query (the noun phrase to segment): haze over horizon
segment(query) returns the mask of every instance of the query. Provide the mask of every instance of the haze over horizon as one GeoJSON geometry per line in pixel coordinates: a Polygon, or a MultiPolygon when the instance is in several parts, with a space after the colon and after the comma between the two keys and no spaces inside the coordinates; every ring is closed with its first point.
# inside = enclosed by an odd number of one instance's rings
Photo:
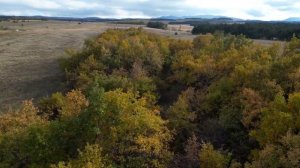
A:
{"type": "Polygon", "coordinates": [[[212,0],[208,1],[202,0],[167,0],[163,1],[157,0],[42,0],[0,0],[0,15],[11,15],[32,16],[36,15],[49,16],[72,17],[89,17],[112,18],[149,18],[172,15],[173,16],[185,16],[208,15],[213,15],[231,17],[246,19],[269,20],[283,20],[292,17],[300,17],[300,0],[233,0],[212,0]]]}

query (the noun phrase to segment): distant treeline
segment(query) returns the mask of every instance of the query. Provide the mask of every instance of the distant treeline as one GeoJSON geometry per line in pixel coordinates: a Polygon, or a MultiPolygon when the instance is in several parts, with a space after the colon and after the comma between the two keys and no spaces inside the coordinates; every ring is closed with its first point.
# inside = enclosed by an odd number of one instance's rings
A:
{"type": "Polygon", "coordinates": [[[49,19],[47,17],[39,16],[0,16],[0,20],[2,21],[15,20],[41,20],[45,21],[49,19]]]}
{"type": "Polygon", "coordinates": [[[192,32],[194,34],[198,34],[213,33],[217,31],[222,31],[227,34],[239,35],[242,34],[249,38],[256,39],[269,39],[288,40],[292,38],[294,33],[297,37],[300,37],[300,24],[298,23],[286,23],[262,22],[264,23],[258,22],[260,23],[254,22],[256,23],[234,24],[199,24],[195,26],[192,32]]]}
{"type": "Polygon", "coordinates": [[[140,25],[145,25],[145,22],[143,21],[139,21],[131,20],[133,21],[128,21],[124,20],[126,21],[116,21],[112,23],[121,24],[127,24],[140,25]]]}
{"type": "Polygon", "coordinates": [[[200,18],[186,18],[186,19],[171,21],[167,24],[187,24],[195,26],[195,25],[206,24],[238,24],[245,23],[245,21],[239,20],[234,20],[230,18],[214,18],[210,19],[200,18]]]}
{"type": "Polygon", "coordinates": [[[164,22],[154,21],[150,21],[149,23],[148,21],[147,27],[161,29],[166,29],[167,28],[167,24],[163,23],[164,22]]]}

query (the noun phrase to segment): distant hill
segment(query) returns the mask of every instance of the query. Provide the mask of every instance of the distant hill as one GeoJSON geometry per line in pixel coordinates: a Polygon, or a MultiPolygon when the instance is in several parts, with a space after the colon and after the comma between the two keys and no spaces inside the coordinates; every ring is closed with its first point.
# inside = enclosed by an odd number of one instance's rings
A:
{"type": "Polygon", "coordinates": [[[189,19],[193,18],[193,19],[197,18],[202,19],[209,19],[224,18],[229,18],[224,16],[210,15],[203,15],[187,16],[175,16],[171,15],[169,16],[162,16],[157,19],[169,19],[173,20],[184,19],[189,19]]]}
{"type": "MultiPolygon", "coordinates": [[[[139,18],[127,18],[122,19],[110,18],[86,17],[85,18],[67,17],[59,17],[37,16],[12,16],[0,15],[0,20],[48,20],[69,21],[90,22],[99,22],[116,21],[141,20],[145,21],[149,20],[160,21],[171,22],[175,22],[186,23],[191,24],[199,22],[203,22],[215,24],[221,23],[230,24],[238,23],[238,24],[246,22],[263,22],[265,21],[255,20],[245,20],[238,18],[224,16],[216,15],[205,15],[183,16],[177,16],[171,15],[148,19],[144,18],[145,19],[139,18]]],[[[273,21],[276,22],[300,22],[300,17],[291,17],[287,19],[280,21],[273,21]]]]}
{"type": "Polygon", "coordinates": [[[39,16],[6,16],[0,15],[0,20],[50,20],[67,21],[71,21],[88,22],[99,22],[112,21],[116,21],[119,19],[104,18],[92,17],[82,18],[64,17],[57,17],[39,16]]]}
{"type": "Polygon", "coordinates": [[[300,17],[292,17],[287,19],[284,21],[293,22],[300,22],[300,17]]]}
{"type": "Polygon", "coordinates": [[[171,20],[184,19],[184,18],[177,16],[173,16],[169,15],[171,16],[163,16],[156,18],[153,19],[164,19],[171,20]]]}

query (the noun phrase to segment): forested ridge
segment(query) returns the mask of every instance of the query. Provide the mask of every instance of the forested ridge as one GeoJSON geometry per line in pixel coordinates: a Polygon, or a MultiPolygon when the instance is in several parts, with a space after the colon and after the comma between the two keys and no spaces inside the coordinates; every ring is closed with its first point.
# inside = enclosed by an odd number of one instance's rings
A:
{"type": "Polygon", "coordinates": [[[268,168],[298,168],[300,164],[300,44],[300,39],[294,37],[283,48],[278,44],[268,47],[259,46],[243,36],[225,35],[221,33],[196,37],[193,41],[173,39],[149,33],[141,29],[130,29],[126,30],[109,30],[93,39],[87,40],[82,51],[68,51],[69,58],[61,60],[61,65],[65,72],[66,84],[68,91],[43,98],[34,104],[31,100],[24,101],[22,106],[14,111],[9,111],[0,115],[0,168],[39,168],[43,167],[58,168],[169,168],[268,168]]]}

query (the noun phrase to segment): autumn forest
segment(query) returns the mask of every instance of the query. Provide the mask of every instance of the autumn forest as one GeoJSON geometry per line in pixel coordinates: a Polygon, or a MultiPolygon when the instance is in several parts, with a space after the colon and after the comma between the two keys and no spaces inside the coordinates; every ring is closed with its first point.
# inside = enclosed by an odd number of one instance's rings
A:
{"type": "Polygon", "coordinates": [[[54,93],[35,102],[31,100],[24,101],[20,108],[0,115],[0,168],[138,168],[300,168],[300,40],[295,36],[284,45],[278,43],[268,47],[257,44],[244,36],[219,33],[211,35],[201,35],[192,40],[180,40],[154,34],[147,32],[141,28],[131,28],[126,30],[110,29],[94,38],[85,41],[85,47],[80,51],[67,50],[68,58],[60,59],[60,65],[64,72],[66,91],[54,93]]]}

